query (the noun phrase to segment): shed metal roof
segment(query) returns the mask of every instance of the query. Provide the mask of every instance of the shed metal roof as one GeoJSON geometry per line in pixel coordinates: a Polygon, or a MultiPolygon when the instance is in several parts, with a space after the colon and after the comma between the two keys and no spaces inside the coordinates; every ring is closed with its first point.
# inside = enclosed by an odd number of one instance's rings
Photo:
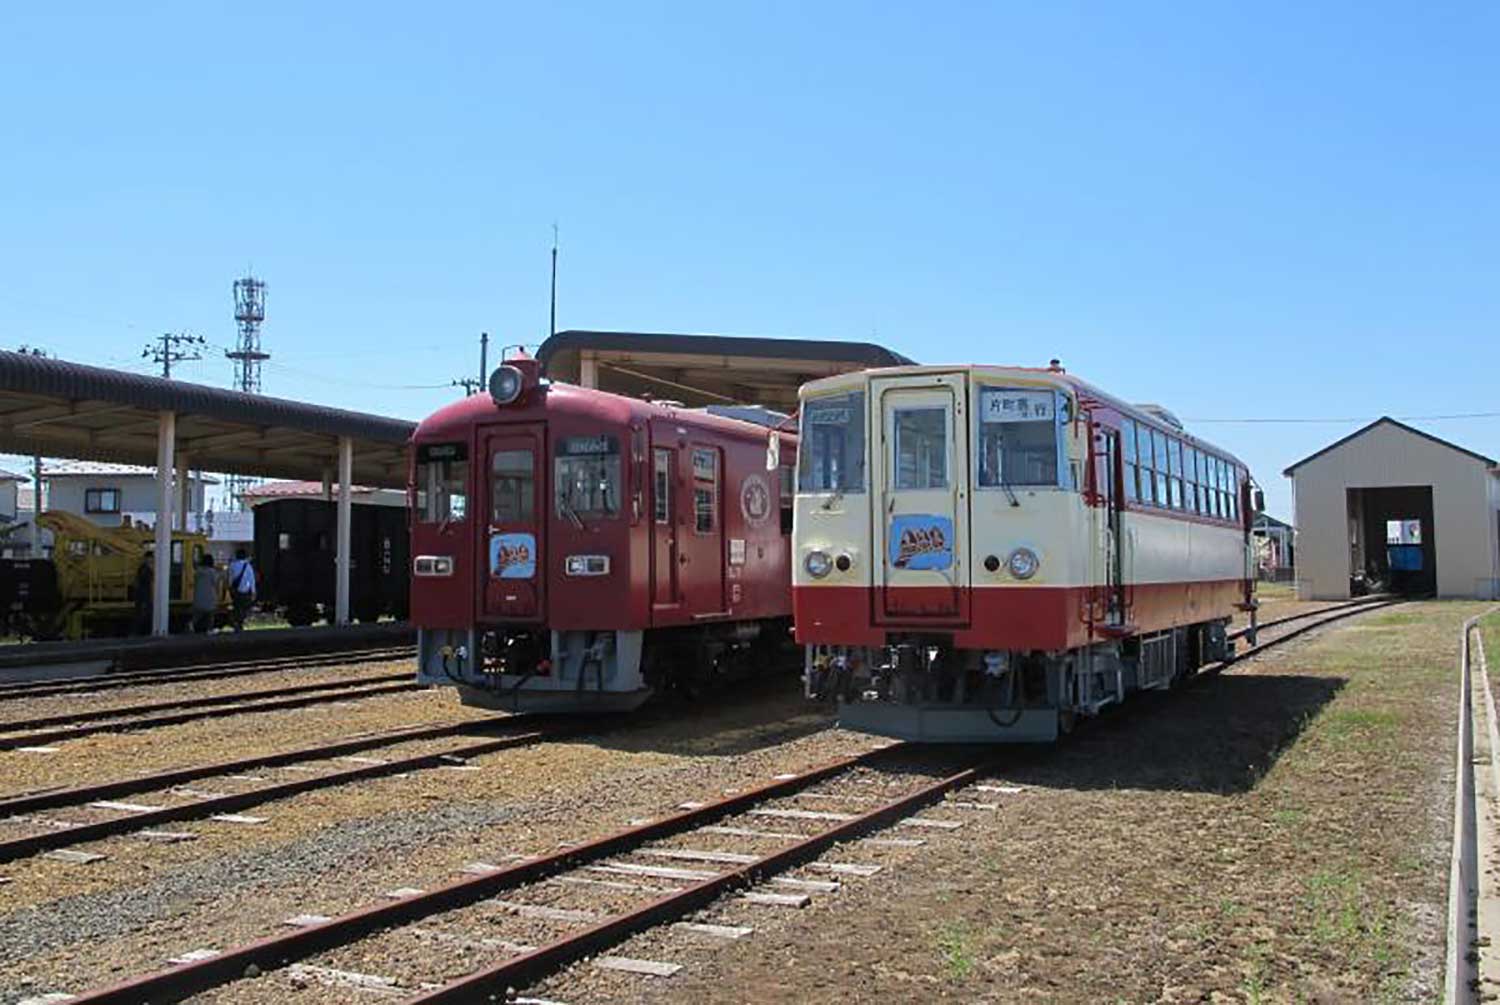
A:
{"type": "Polygon", "coordinates": [[[177,450],[188,454],[192,467],[263,476],[321,479],[325,468],[336,467],[338,437],[354,439],[354,478],[366,484],[401,488],[406,480],[406,443],[416,425],[409,421],[0,350],[0,452],[148,465],[155,465],[158,415],[163,411],[177,412],[177,450]]]}
{"type": "Polygon", "coordinates": [[[595,365],[599,389],[634,397],[678,400],[688,405],[757,404],[789,412],[797,407],[797,388],[807,381],[851,371],[877,367],[911,365],[913,361],[880,345],[864,342],[688,334],[569,330],[552,335],[538,348],[537,357],[549,378],[580,383],[586,358],[595,365]]]}
{"type": "Polygon", "coordinates": [[[1385,424],[1391,425],[1419,437],[1467,456],[1492,468],[1497,465],[1495,460],[1408,425],[1388,416],[1383,416],[1287,467],[1283,472],[1284,476],[1291,477],[1295,470],[1354,440],[1380,425],[1385,424]]]}

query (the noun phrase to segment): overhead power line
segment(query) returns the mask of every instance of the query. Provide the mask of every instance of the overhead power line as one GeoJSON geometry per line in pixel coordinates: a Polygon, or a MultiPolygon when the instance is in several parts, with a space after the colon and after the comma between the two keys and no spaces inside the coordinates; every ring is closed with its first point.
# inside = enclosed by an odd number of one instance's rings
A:
{"type": "MultiPolygon", "coordinates": [[[[1373,422],[1386,416],[1312,417],[1279,417],[1248,417],[1186,418],[1185,422],[1199,423],[1280,424],[1340,424],[1373,422]]],[[[1500,418],[1500,412],[1475,412],[1471,413],[1460,413],[1388,416],[1397,421],[1434,421],[1487,419],[1500,418]]]]}

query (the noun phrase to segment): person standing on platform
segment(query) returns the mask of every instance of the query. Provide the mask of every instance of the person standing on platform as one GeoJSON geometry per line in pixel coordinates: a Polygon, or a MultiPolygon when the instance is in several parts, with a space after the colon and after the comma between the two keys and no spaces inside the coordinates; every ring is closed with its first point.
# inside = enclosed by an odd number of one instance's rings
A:
{"type": "Polygon", "coordinates": [[[213,631],[221,590],[221,573],[216,567],[211,553],[206,552],[202,555],[194,580],[193,621],[193,630],[197,633],[208,633],[213,631]]]}
{"type": "Polygon", "coordinates": [[[133,586],[134,618],[132,634],[139,635],[150,635],[153,629],[154,557],[149,551],[144,557],[136,573],[133,586]]]}
{"type": "Polygon", "coordinates": [[[256,598],[256,574],[245,548],[236,549],[236,557],[228,566],[228,572],[234,629],[238,632],[243,630],[245,619],[256,598]]]}

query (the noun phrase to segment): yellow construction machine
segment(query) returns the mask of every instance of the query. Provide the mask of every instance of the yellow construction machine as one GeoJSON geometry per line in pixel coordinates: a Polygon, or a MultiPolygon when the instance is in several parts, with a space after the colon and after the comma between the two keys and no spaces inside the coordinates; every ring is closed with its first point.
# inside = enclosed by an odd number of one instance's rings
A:
{"type": "MultiPolygon", "coordinates": [[[[102,527],[70,512],[56,511],[41,514],[37,524],[52,537],[51,559],[8,560],[0,579],[0,600],[6,601],[6,617],[13,631],[39,639],[72,639],[126,635],[142,630],[137,614],[144,613],[136,604],[137,580],[143,563],[154,562],[155,531],[141,526],[102,527]]],[[[190,619],[194,585],[202,555],[209,551],[206,535],[173,530],[171,537],[170,623],[174,632],[182,630],[190,619]]]]}

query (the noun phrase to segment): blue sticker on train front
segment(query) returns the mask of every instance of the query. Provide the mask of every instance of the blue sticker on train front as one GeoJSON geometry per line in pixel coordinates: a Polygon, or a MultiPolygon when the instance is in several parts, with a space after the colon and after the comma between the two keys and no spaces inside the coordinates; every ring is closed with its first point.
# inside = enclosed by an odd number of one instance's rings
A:
{"type": "Polygon", "coordinates": [[[530,579],[536,576],[536,543],[534,534],[521,532],[491,534],[490,541],[490,573],[492,577],[503,579],[530,579]]]}
{"type": "Polygon", "coordinates": [[[900,569],[923,570],[944,570],[953,566],[953,522],[950,517],[928,514],[902,514],[892,517],[888,535],[888,556],[890,565],[900,569]]]}

